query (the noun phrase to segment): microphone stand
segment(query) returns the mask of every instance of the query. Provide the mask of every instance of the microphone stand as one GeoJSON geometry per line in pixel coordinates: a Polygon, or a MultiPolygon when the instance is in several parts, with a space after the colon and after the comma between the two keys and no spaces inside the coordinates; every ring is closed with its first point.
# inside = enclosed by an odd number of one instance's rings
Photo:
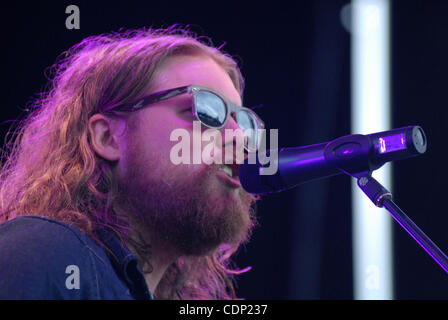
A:
{"type": "Polygon", "coordinates": [[[357,179],[357,183],[360,188],[377,207],[383,207],[387,209],[393,217],[411,236],[433,259],[448,274],[448,258],[438,247],[392,200],[392,194],[368,173],[364,173],[359,175],[352,175],[357,179]]]}

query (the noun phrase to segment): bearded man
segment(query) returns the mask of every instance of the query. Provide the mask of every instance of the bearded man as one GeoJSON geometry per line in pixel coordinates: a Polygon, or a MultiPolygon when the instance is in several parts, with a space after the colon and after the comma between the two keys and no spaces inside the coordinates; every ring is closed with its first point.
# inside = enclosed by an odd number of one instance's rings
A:
{"type": "MultiPolygon", "coordinates": [[[[246,151],[255,151],[258,146],[256,136],[263,123],[253,111],[242,106],[244,81],[237,64],[228,54],[181,28],[174,27],[166,29],[141,29],[89,37],[65,52],[54,66],[50,87],[34,104],[32,112],[16,127],[0,175],[0,299],[235,299],[233,276],[245,270],[233,269],[230,258],[240,245],[248,241],[255,222],[254,211],[257,198],[243,190],[238,179],[238,162],[174,164],[170,156],[175,142],[170,136],[175,129],[182,129],[192,133],[195,120],[203,127],[223,132],[245,129],[242,142],[246,151]]],[[[214,143],[214,157],[225,159],[227,150],[237,149],[238,135],[223,134],[214,143]]]]}

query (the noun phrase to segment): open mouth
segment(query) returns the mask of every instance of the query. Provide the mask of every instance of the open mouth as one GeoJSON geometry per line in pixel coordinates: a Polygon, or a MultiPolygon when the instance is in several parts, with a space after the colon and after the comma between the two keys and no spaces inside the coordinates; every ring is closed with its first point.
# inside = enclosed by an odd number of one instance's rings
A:
{"type": "Polygon", "coordinates": [[[238,177],[238,165],[234,164],[225,164],[227,165],[223,165],[217,170],[220,170],[226,173],[229,177],[233,178],[238,177]]]}
{"type": "Polygon", "coordinates": [[[222,171],[224,174],[223,176],[228,184],[232,187],[241,187],[238,174],[238,165],[236,164],[227,164],[225,165],[221,165],[218,170],[218,171],[222,171]]]}

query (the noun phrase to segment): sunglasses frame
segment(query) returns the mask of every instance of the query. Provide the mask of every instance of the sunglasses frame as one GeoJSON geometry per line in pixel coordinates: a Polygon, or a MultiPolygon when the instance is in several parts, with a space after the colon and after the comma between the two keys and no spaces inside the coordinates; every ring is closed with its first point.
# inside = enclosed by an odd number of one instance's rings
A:
{"type": "MultiPolygon", "coordinates": [[[[241,106],[238,106],[232,103],[218,93],[208,88],[194,85],[188,85],[174,88],[154,93],[143,97],[134,102],[117,106],[104,110],[103,113],[113,113],[118,111],[133,112],[170,98],[186,93],[192,94],[194,101],[192,110],[193,116],[205,126],[214,129],[220,129],[225,127],[232,113],[237,113],[244,110],[250,114],[255,119],[257,126],[256,130],[257,142],[257,148],[253,150],[245,146],[245,149],[250,152],[253,152],[259,149],[260,145],[260,129],[264,129],[264,123],[254,111],[249,108],[241,106]],[[226,108],[226,117],[222,125],[218,127],[210,126],[205,123],[198,117],[196,109],[197,107],[197,93],[201,91],[206,91],[215,95],[222,100],[226,108]]],[[[236,119],[234,119],[237,124],[236,119]]]]}

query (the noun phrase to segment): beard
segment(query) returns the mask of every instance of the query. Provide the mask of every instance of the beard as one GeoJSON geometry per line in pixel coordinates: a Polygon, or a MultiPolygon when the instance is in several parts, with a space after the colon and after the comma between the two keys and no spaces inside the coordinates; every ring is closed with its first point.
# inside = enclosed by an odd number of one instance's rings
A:
{"type": "Polygon", "coordinates": [[[219,165],[182,165],[174,166],[169,161],[154,161],[156,157],[151,162],[138,160],[138,154],[130,151],[127,163],[127,168],[119,179],[119,203],[131,216],[134,226],[143,237],[175,249],[180,255],[191,256],[203,256],[211,253],[221,245],[225,244],[235,248],[241,244],[248,241],[255,223],[255,212],[254,205],[258,197],[248,193],[243,188],[232,189],[222,184],[216,176],[219,165]]]}

